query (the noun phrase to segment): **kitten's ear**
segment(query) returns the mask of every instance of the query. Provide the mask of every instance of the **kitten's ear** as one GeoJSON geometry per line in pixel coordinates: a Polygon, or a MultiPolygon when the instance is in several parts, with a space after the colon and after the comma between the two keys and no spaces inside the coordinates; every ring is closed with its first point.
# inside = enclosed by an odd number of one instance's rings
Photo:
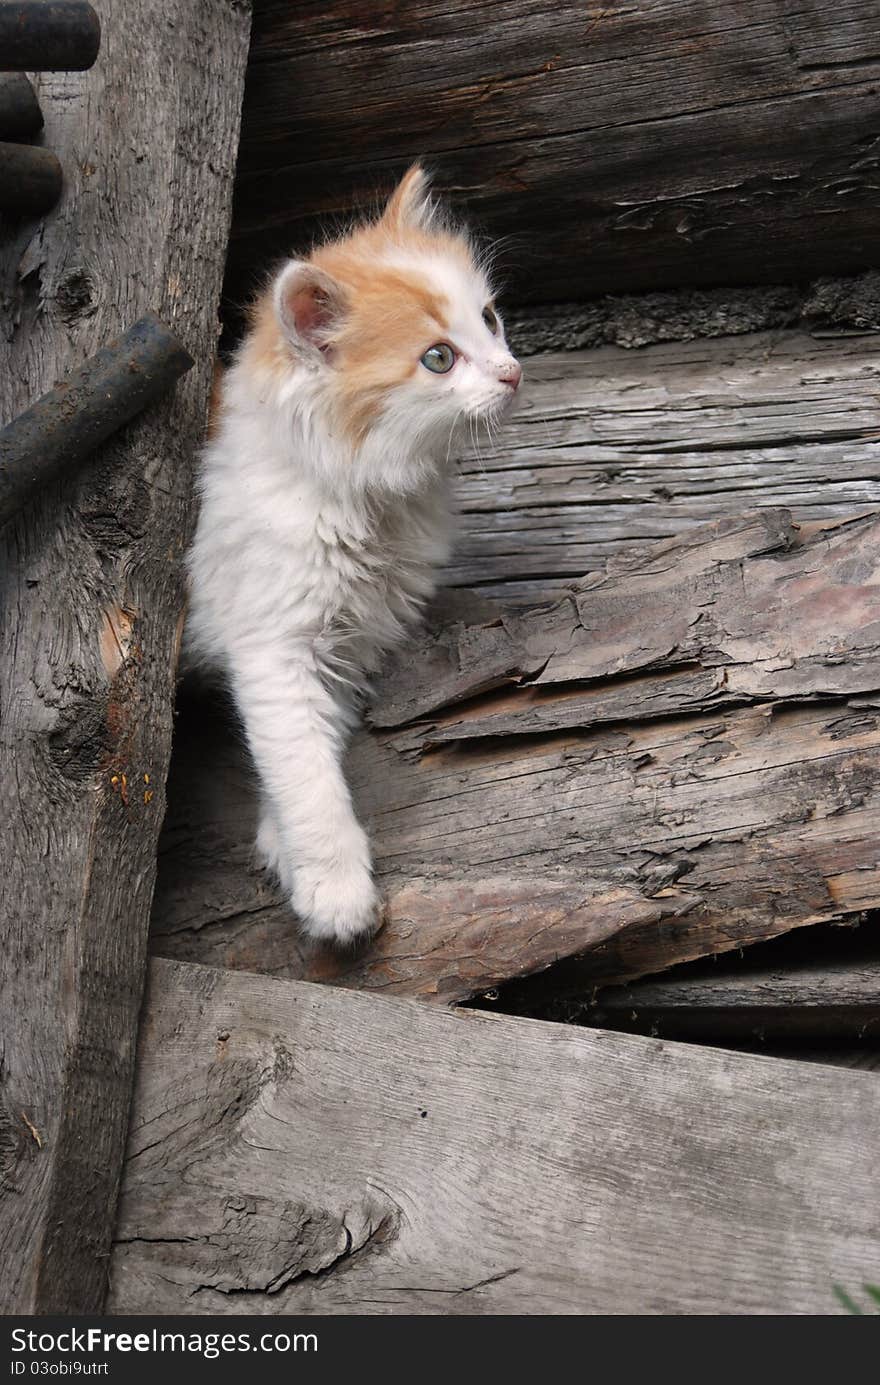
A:
{"type": "Polygon", "coordinates": [[[274,303],[279,322],[291,346],[299,353],[313,358],[326,355],[336,331],[347,313],[347,301],[341,285],[326,272],[307,262],[291,261],[277,278],[274,288],[274,303]]]}
{"type": "Polygon", "coordinates": [[[430,196],[429,177],[420,164],[415,163],[408,169],[389,200],[381,219],[381,224],[393,232],[408,229],[425,229],[430,225],[434,213],[430,196]]]}

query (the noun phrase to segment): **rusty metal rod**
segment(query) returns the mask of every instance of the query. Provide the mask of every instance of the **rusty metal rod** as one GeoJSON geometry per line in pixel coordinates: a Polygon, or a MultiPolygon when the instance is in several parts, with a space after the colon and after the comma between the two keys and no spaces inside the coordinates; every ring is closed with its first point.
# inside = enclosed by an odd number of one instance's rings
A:
{"type": "Polygon", "coordinates": [[[99,52],[101,35],[100,19],[91,5],[81,0],[4,0],[0,5],[0,68],[5,70],[28,71],[85,70],[93,65],[99,52]]]}
{"type": "Polygon", "coordinates": [[[41,216],[54,206],[61,194],[63,183],[62,167],[56,156],[42,147],[11,143],[0,143],[0,211],[11,216],[41,216]]]}
{"type": "Polygon", "coordinates": [[[137,321],[125,334],[94,355],[0,432],[0,524],[6,521],[23,506],[37,488],[82,462],[91,451],[165,391],[194,365],[193,360],[173,333],[151,314],[137,321]]]}
{"type": "Polygon", "coordinates": [[[0,73],[0,139],[16,139],[32,137],[43,128],[43,117],[34,90],[26,76],[21,73],[0,73]]]}

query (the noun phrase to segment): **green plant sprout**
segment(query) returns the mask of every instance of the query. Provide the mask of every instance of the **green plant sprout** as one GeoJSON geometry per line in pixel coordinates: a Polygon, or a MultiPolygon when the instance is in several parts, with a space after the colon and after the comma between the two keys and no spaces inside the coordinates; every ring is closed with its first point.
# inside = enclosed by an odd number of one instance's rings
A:
{"type": "Polygon", "coordinates": [[[834,1283],[833,1288],[835,1296],[847,1312],[854,1315],[864,1315],[868,1312],[880,1313],[880,1286],[864,1282],[861,1287],[871,1303],[868,1308],[862,1307],[841,1285],[834,1283]]]}

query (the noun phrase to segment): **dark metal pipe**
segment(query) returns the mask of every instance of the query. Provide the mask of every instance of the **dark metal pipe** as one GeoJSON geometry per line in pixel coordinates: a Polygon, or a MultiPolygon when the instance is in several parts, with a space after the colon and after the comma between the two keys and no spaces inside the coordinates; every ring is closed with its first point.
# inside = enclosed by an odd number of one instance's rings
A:
{"type": "Polygon", "coordinates": [[[4,0],[0,5],[0,69],[26,71],[84,70],[92,67],[99,52],[101,35],[100,20],[91,5],[80,0],[4,0]]]}
{"type": "Polygon", "coordinates": [[[15,216],[41,216],[54,206],[61,194],[63,183],[63,175],[61,165],[56,156],[44,148],[22,144],[0,143],[0,212],[15,216]]]}
{"type": "Polygon", "coordinates": [[[94,355],[0,432],[0,524],[20,509],[37,488],[80,463],[98,445],[160,395],[193,366],[193,359],[172,332],[151,314],[136,322],[125,334],[94,355]]]}
{"type": "Polygon", "coordinates": [[[20,73],[0,73],[0,139],[18,139],[32,137],[43,128],[43,117],[34,90],[26,76],[20,73]]]}

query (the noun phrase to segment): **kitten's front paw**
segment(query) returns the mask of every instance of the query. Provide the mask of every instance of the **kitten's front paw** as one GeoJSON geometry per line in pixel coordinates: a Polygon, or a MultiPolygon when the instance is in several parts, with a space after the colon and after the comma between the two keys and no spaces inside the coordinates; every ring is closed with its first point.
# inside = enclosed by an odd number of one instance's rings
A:
{"type": "Polygon", "coordinates": [[[307,934],[313,938],[339,945],[350,945],[367,938],[378,929],[380,918],[380,898],[369,869],[360,864],[347,864],[323,869],[301,868],[297,871],[293,897],[293,904],[307,934]]]}

